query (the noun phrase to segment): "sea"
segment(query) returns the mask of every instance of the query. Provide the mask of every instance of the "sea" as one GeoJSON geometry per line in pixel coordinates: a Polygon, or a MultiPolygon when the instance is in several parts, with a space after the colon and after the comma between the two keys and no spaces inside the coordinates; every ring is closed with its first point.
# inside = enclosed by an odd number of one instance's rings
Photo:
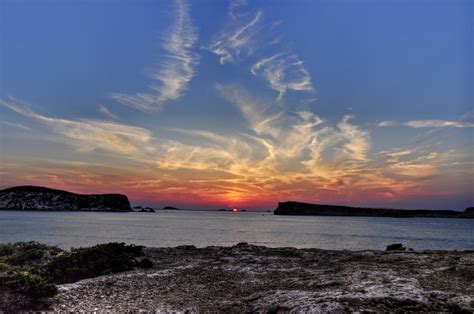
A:
{"type": "Polygon", "coordinates": [[[153,247],[172,247],[182,245],[193,245],[197,247],[216,246],[230,246],[241,242],[272,247],[286,247],[359,250],[383,250],[391,243],[401,243],[408,248],[419,250],[474,250],[474,219],[411,218],[353,217],[294,216],[280,216],[269,213],[247,212],[177,211],[160,211],[153,213],[65,212],[14,211],[0,211],[0,243],[23,241],[34,241],[57,246],[66,249],[89,246],[101,243],[122,242],[153,247]]]}

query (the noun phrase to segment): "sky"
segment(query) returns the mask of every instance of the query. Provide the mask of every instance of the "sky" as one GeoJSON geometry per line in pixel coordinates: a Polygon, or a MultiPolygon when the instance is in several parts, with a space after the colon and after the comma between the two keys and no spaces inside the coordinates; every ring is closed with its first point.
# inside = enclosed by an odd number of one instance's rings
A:
{"type": "Polygon", "coordinates": [[[197,1],[115,0],[105,1],[1,0],[0,8],[0,187],[31,184],[63,189],[80,193],[125,193],[134,205],[171,206],[200,209],[231,208],[261,210],[275,209],[278,202],[290,200],[317,203],[400,208],[463,209],[474,204],[473,182],[474,164],[473,130],[474,126],[474,2],[469,0],[365,0],[197,1]]]}

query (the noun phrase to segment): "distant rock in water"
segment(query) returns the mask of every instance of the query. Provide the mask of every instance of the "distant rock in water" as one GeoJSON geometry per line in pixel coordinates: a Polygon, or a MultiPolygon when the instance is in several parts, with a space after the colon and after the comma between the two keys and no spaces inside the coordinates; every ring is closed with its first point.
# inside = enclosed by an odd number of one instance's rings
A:
{"type": "Polygon", "coordinates": [[[179,210],[181,209],[170,206],[166,206],[162,209],[167,210],[179,210]]]}
{"type": "Polygon", "coordinates": [[[139,212],[155,212],[155,209],[154,209],[150,207],[134,206],[132,209],[132,211],[139,212]]]}
{"type": "Polygon", "coordinates": [[[32,210],[79,211],[131,211],[129,200],[126,195],[120,194],[96,194],[88,195],[72,193],[66,191],[35,186],[19,186],[0,190],[0,209],[7,210],[32,210]]]}
{"type": "Polygon", "coordinates": [[[389,217],[404,218],[421,217],[444,218],[474,218],[474,209],[471,207],[462,212],[449,210],[406,210],[398,209],[376,208],[362,208],[345,206],[329,205],[312,204],[288,201],[290,202],[281,202],[273,213],[276,215],[304,215],[327,216],[358,216],[381,217],[389,217]]]}
{"type": "Polygon", "coordinates": [[[155,209],[154,209],[150,207],[146,207],[144,208],[143,209],[142,207],[141,212],[151,212],[149,213],[155,212],[155,209]]]}

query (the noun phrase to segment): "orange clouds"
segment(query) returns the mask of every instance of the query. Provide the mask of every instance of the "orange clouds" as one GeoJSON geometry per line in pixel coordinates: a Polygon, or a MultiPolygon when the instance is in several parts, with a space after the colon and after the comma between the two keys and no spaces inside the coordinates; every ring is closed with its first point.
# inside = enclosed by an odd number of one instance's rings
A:
{"type": "Polygon", "coordinates": [[[189,207],[272,208],[280,201],[292,200],[310,202],[346,204],[362,204],[392,202],[425,195],[456,195],[458,187],[466,182],[462,180],[470,166],[469,151],[434,151],[431,144],[413,145],[375,153],[371,152],[370,132],[352,122],[355,116],[345,115],[335,126],[309,111],[289,111],[253,97],[244,90],[234,86],[217,86],[218,91],[223,98],[240,110],[248,128],[240,133],[226,135],[212,131],[177,128],[169,130],[171,134],[159,137],[147,129],[116,122],[93,120],[67,120],[40,115],[13,101],[1,101],[2,105],[26,117],[45,125],[58,140],[76,149],[74,161],[55,159],[16,161],[10,158],[1,164],[2,185],[29,184],[43,185],[86,193],[118,192],[127,194],[135,202],[147,202],[153,204],[178,204],[189,207]],[[172,132],[184,135],[190,140],[185,143],[174,138],[172,132]],[[449,187],[442,182],[452,182],[449,187]],[[101,163],[93,162],[92,156],[101,163]]]}

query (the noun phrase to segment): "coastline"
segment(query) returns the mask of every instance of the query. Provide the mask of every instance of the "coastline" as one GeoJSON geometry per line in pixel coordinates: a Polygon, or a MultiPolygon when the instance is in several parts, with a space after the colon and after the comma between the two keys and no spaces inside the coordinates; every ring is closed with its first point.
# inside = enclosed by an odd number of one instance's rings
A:
{"type": "Polygon", "coordinates": [[[70,281],[57,285],[59,293],[51,299],[46,309],[56,311],[118,312],[140,311],[167,312],[173,311],[210,312],[258,312],[317,311],[330,312],[353,311],[427,311],[458,312],[474,310],[474,251],[387,251],[367,250],[363,251],[302,249],[288,247],[272,248],[240,243],[229,247],[214,246],[199,248],[192,246],[184,246],[161,248],[143,248],[141,260],[146,259],[152,262],[146,267],[134,267],[129,270],[76,281],[70,281]]]}

